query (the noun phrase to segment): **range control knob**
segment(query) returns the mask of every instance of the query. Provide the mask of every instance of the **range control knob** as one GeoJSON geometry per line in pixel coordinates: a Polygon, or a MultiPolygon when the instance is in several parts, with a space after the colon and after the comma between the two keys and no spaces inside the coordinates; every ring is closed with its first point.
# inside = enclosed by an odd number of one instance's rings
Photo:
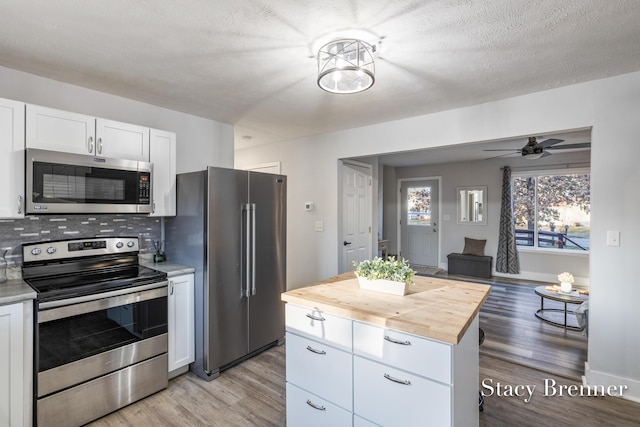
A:
{"type": "Polygon", "coordinates": [[[123,247],[123,243],[119,241],[116,243],[116,247],[119,249],[123,247]]]}
{"type": "Polygon", "coordinates": [[[128,243],[127,241],[127,246],[130,248],[134,246],[134,241],[129,241],[128,243]]]}
{"type": "Polygon", "coordinates": [[[54,254],[56,252],[56,248],[54,247],[48,247],[47,249],[47,253],[50,254],[54,254]]]}
{"type": "Polygon", "coordinates": [[[31,250],[31,254],[36,256],[40,254],[41,253],[41,249],[40,249],[36,247],[31,250]]]}

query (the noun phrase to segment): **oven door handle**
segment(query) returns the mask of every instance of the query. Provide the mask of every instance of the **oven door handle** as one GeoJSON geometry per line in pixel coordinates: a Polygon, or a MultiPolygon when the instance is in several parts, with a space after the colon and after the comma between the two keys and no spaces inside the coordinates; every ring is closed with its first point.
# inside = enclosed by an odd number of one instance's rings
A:
{"type": "Polygon", "coordinates": [[[38,316],[38,323],[43,323],[59,319],[97,311],[120,306],[168,296],[168,291],[167,287],[168,281],[153,283],[154,288],[147,288],[149,285],[132,288],[123,290],[85,296],[72,299],[74,301],[65,300],[46,302],[39,305],[38,316]],[[54,308],[50,308],[52,303],[59,303],[54,308]],[[123,295],[122,291],[127,291],[123,295]],[[63,303],[66,305],[59,305],[63,303]]]}

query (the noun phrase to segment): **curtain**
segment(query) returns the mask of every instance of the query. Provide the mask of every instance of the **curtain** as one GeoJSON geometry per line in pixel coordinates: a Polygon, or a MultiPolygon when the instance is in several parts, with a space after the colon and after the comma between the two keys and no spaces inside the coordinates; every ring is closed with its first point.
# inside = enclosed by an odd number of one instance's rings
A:
{"type": "Polygon", "coordinates": [[[503,169],[502,192],[499,233],[498,248],[496,260],[496,271],[504,273],[517,274],[520,272],[519,261],[516,243],[512,198],[511,177],[511,168],[506,165],[503,169]]]}

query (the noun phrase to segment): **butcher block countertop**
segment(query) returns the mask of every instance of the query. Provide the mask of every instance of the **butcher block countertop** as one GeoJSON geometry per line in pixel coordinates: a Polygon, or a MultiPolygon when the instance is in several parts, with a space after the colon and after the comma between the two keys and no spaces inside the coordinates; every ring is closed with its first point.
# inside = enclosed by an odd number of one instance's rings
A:
{"type": "Polygon", "coordinates": [[[348,272],[313,284],[309,286],[282,293],[282,300],[289,303],[319,310],[332,314],[456,345],[458,344],[490,293],[491,286],[475,283],[431,277],[413,276],[415,285],[410,287],[407,296],[399,296],[361,289],[353,272],[348,272]]]}

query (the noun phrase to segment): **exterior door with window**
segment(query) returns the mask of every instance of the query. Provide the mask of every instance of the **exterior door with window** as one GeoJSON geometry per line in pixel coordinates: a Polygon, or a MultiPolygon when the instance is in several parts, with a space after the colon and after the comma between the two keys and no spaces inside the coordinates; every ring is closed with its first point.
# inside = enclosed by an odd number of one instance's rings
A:
{"type": "Polygon", "coordinates": [[[353,261],[360,262],[371,257],[371,174],[370,169],[358,165],[343,163],[343,213],[342,218],[343,224],[342,255],[343,271],[354,270],[353,261]]]}
{"type": "Polygon", "coordinates": [[[419,181],[402,181],[400,193],[401,199],[401,218],[400,222],[401,232],[401,257],[408,260],[411,264],[438,267],[438,216],[439,180],[421,180],[419,181]]]}

